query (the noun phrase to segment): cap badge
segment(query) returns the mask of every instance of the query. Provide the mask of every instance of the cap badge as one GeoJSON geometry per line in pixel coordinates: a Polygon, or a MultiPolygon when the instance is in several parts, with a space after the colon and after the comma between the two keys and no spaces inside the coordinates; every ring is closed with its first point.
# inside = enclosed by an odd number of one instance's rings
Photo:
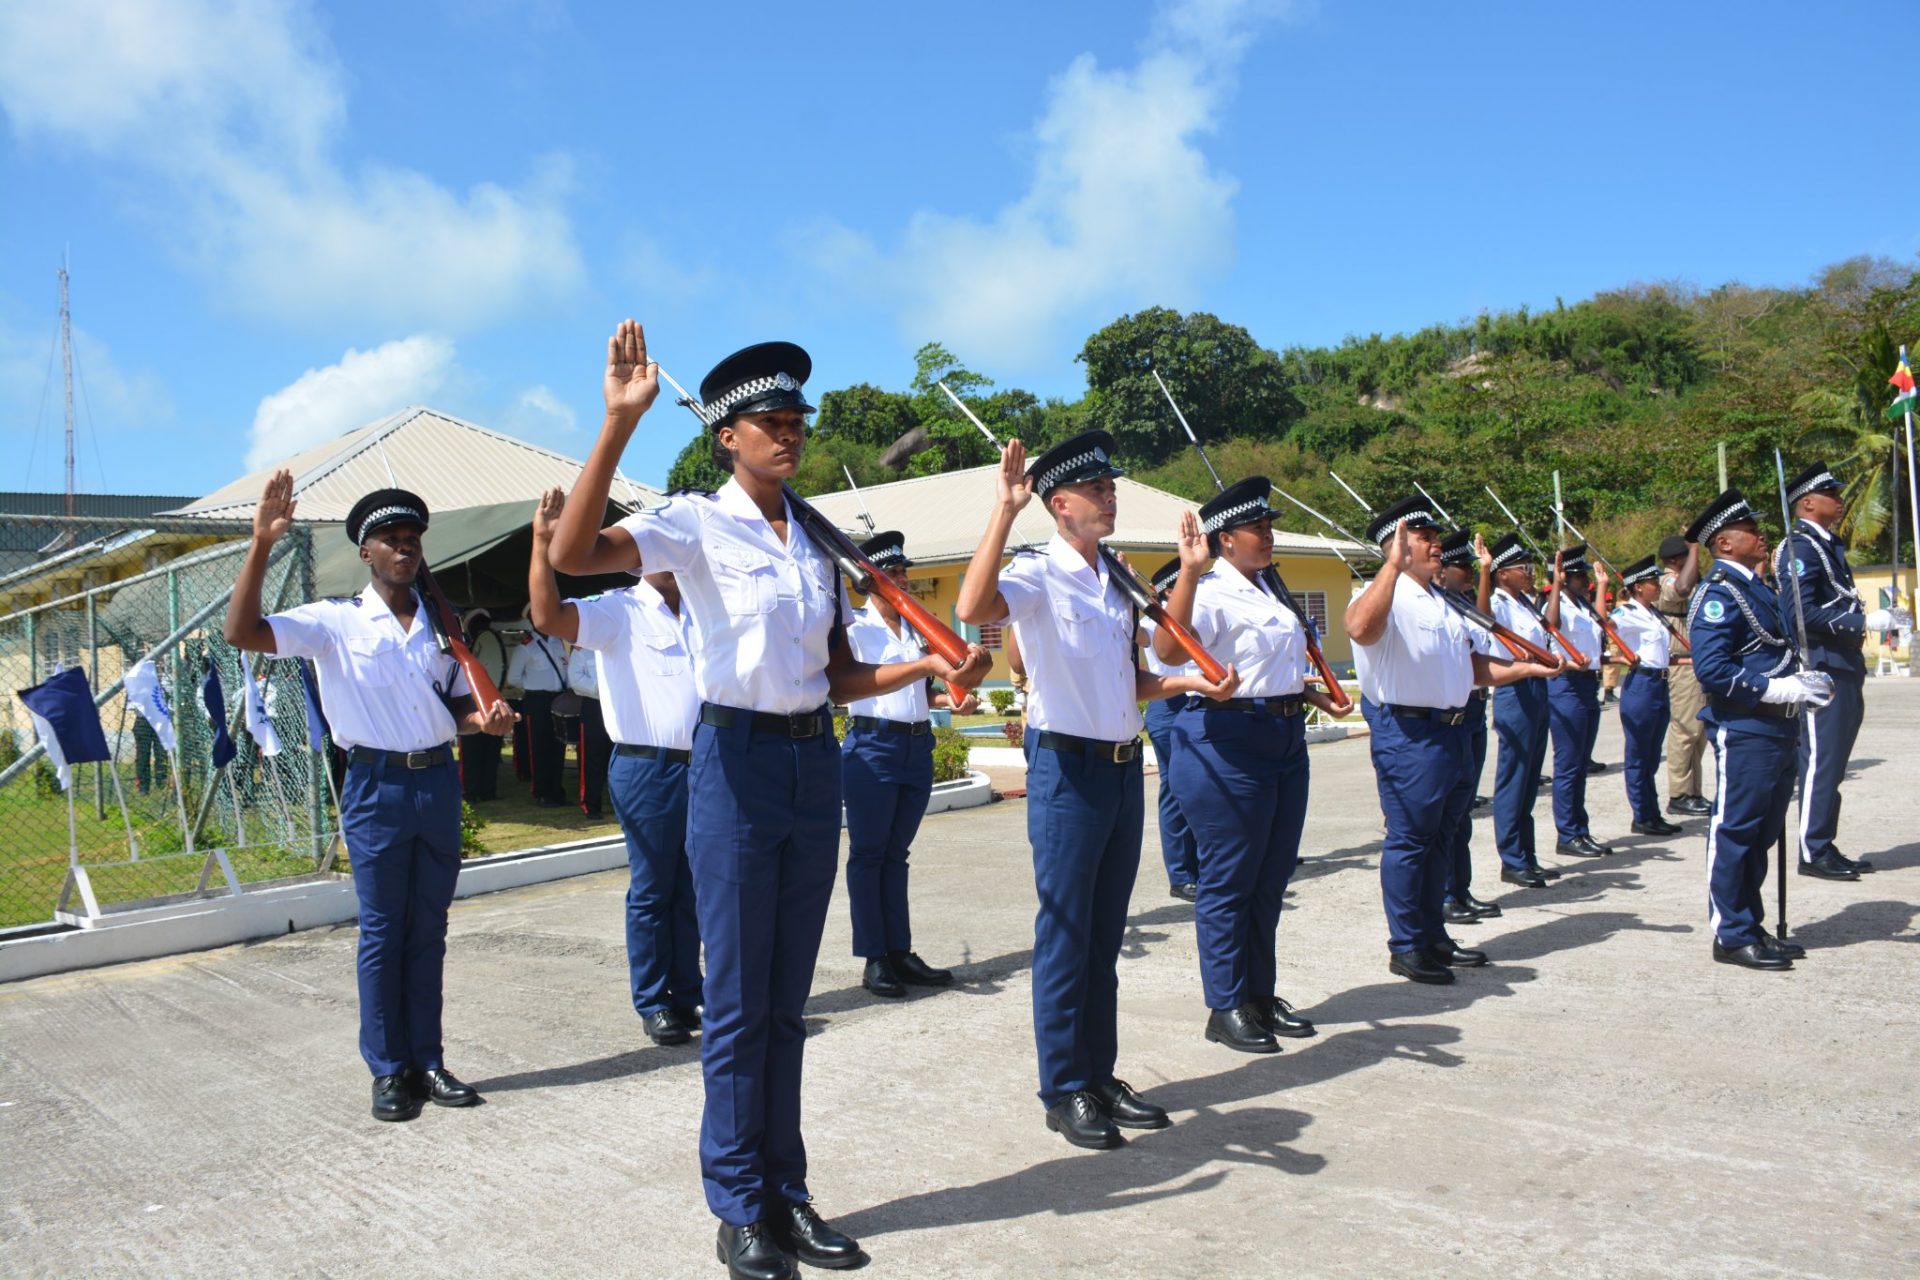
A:
{"type": "Polygon", "coordinates": [[[784,392],[790,392],[798,389],[799,385],[790,375],[783,371],[775,374],[773,380],[774,389],[784,392]]]}

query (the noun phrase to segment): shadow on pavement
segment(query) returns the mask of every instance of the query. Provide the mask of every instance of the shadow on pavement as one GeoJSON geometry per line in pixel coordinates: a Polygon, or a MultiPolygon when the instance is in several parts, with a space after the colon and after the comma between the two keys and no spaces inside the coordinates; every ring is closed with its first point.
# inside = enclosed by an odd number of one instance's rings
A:
{"type": "Polygon", "coordinates": [[[1837,913],[1803,925],[1790,924],[1789,937],[1811,949],[1827,950],[1856,944],[1888,940],[1920,944],[1920,933],[1911,932],[1914,919],[1920,912],[1920,905],[1892,900],[1851,902],[1837,913]]]}

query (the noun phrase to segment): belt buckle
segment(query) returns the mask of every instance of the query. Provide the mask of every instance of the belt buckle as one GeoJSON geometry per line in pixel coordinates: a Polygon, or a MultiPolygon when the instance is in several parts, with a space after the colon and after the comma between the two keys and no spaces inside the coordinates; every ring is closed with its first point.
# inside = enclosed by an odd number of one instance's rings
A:
{"type": "Polygon", "coordinates": [[[422,750],[406,752],[406,767],[410,770],[416,770],[430,767],[432,763],[431,756],[431,750],[422,750]]]}
{"type": "Polygon", "coordinates": [[[1138,756],[1138,740],[1129,742],[1113,744],[1111,757],[1113,763],[1122,764],[1132,762],[1138,756]]]}
{"type": "Polygon", "coordinates": [[[910,736],[927,736],[931,731],[931,727],[930,722],[918,721],[911,724],[909,731],[910,736]]]}
{"type": "Polygon", "coordinates": [[[788,720],[790,740],[803,740],[817,735],[818,729],[818,713],[790,714],[788,720]]]}
{"type": "Polygon", "coordinates": [[[1443,723],[1450,727],[1455,727],[1465,722],[1465,711],[1455,711],[1446,713],[1443,723]]]}

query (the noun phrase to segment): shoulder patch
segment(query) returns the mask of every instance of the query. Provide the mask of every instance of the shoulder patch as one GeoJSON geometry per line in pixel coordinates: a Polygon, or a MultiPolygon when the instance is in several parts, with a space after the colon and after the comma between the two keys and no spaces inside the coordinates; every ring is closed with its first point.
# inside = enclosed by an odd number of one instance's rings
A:
{"type": "Polygon", "coordinates": [[[1714,599],[1709,599],[1704,602],[1701,613],[1707,621],[1717,623],[1725,618],[1725,609],[1721,601],[1714,599]]]}

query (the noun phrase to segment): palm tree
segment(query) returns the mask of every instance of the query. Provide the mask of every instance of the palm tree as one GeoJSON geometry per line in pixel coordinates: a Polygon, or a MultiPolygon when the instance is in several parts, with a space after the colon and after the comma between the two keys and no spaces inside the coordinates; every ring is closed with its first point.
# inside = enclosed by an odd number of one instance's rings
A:
{"type": "Polygon", "coordinates": [[[1895,438],[1885,430],[1875,406],[1865,405],[1856,390],[1840,391],[1822,387],[1796,398],[1792,410],[1803,427],[1795,451],[1801,455],[1823,457],[1842,477],[1846,510],[1836,531],[1854,546],[1878,542],[1898,495],[1895,486],[1895,438]]]}

